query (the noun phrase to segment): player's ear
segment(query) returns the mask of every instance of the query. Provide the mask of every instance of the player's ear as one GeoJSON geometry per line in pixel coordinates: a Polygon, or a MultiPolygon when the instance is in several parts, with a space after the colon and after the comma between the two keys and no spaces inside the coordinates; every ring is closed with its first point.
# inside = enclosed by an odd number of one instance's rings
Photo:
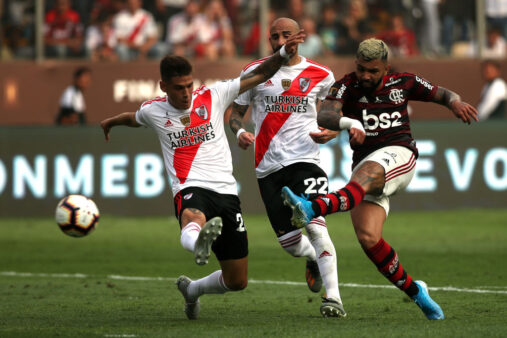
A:
{"type": "Polygon", "coordinates": [[[159,86],[162,92],[163,91],[165,94],[167,91],[167,83],[162,80],[159,82],[159,86]]]}

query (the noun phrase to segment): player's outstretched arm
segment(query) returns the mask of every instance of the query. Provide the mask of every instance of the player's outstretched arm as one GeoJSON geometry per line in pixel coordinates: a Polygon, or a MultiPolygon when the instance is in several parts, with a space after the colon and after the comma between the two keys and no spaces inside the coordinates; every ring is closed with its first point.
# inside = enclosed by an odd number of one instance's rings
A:
{"type": "Polygon", "coordinates": [[[229,124],[232,131],[236,136],[238,140],[238,144],[242,149],[246,149],[254,142],[255,138],[253,134],[249,132],[244,129],[242,121],[244,116],[248,109],[249,105],[240,105],[234,102],[232,106],[232,111],[231,115],[229,119],[229,124]]]}
{"type": "Polygon", "coordinates": [[[303,30],[300,30],[297,34],[293,34],[286,40],[286,44],[278,51],[252,71],[246,74],[241,77],[240,88],[239,92],[240,94],[266,81],[274,75],[280,68],[284,64],[290,59],[290,56],[297,52],[297,44],[304,42],[305,35],[303,30]]]}
{"type": "Polygon", "coordinates": [[[350,142],[353,145],[358,145],[363,143],[366,136],[364,128],[361,123],[357,120],[341,116],[340,113],[343,104],[339,101],[326,99],[323,103],[317,117],[318,126],[331,130],[337,131],[347,129],[349,130],[350,142]]]}
{"type": "Polygon", "coordinates": [[[451,110],[457,118],[461,119],[465,123],[470,124],[473,120],[478,121],[478,113],[476,109],[471,105],[465,102],[461,101],[460,96],[456,93],[443,87],[439,87],[436,92],[433,101],[440,104],[445,106],[451,110]]]}
{"type": "Polygon", "coordinates": [[[123,125],[131,127],[138,127],[142,126],[136,121],[135,112],[126,112],[117,115],[113,117],[107,118],[100,122],[101,127],[104,133],[106,141],[109,141],[109,134],[112,127],[120,125],[123,125]]]}

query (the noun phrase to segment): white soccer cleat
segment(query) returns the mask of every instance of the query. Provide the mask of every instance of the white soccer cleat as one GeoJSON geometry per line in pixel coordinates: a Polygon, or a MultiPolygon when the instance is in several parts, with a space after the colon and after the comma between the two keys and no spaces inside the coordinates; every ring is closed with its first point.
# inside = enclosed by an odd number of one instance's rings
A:
{"type": "Polygon", "coordinates": [[[195,244],[194,251],[195,260],[198,265],[204,265],[208,263],[208,260],[211,253],[211,248],[212,244],[217,238],[220,234],[223,226],[222,219],[219,217],[215,217],[210,220],[204,225],[199,233],[197,240],[195,244]]]}
{"type": "Polygon", "coordinates": [[[197,319],[199,315],[200,311],[200,304],[199,299],[195,300],[189,299],[188,292],[188,288],[192,280],[186,276],[182,275],[177,279],[176,284],[178,289],[182,294],[185,300],[185,306],[184,311],[188,319],[193,320],[197,319]]]}
{"type": "Polygon", "coordinates": [[[335,299],[331,298],[326,298],[324,297],[322,298],[323,302],[320,308],[321,315],[326,318],[331,317],[340,317],[338,318],[345,317],[347,315],[341,302],[335,299]]]}

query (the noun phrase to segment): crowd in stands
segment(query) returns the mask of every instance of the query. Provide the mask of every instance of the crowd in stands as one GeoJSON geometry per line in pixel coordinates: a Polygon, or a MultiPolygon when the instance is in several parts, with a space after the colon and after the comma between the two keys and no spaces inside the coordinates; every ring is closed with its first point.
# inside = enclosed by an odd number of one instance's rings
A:
{"type": "MultiPolygon", "coordinates": [[[[168,53],[213,60],[238,56],[259,56],[259,43],[267,43],[267,37],[261,37],[258,19],[259,1],[236,0],[46,0],[44,32],[45,58],[88,58],[94,61],[126,61],[153,58],[157,59],[168,53]]],[[[451,56],[458,57],[476,57],[478,52],[476,32],[476,19],[475,0],[270,0],[271,7],[268,16],[268,25],[275,17],[288,16],[298,21],[308,34],[306,41],[300,47],[300,54],[310,57],[353,54],[361,40],[370,37],[382,38],[390,47],[392,54],[397,57],[410,57],[420,55],[431,57],[451,56]]],[[[1,59],[29,59],[35,57],[35,0],[0,0],[1,32],[1,59]]],[[[507,0],[485,0],[487,35],[484,56],[497,59],[506,58],[507,21],[507,0]]]]}

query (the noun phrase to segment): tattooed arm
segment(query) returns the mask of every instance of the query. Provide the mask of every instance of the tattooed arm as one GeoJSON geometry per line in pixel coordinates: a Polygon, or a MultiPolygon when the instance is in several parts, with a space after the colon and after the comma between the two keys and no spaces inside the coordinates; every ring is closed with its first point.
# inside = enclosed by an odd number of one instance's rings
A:
{"type": "Polygon", "coordinates": [[[239,92],[240,94],[266,81],[274,75],[280,68],[284,64],[289,60],[290,56],[296,52],[298,44],[304,42],[304,35],[303,30],[301,30],[296,34],[291,35],[287,40],[285,45],[278,51],[252,71],[246,74],[241,77],[240,88],[239,92]],[[285,56],[284,54],[283,50],[285,51],[285,56]]]}
{"type": "Polygon", "coordinates": [[[326,99],[323,103],[318,115],[317,120],[319,126],[331,130],[337,131],[345,129],[349,129],[349,140],[352,145],[358,145],[363,143],[366,136],[363,126],[358,120],[351,119],[340,115],[340,112],[343,106],[341,102],[337,100],[326,99]]]}
{"type": "Polygon", "coordinates": [[[433,98],[433,102],[440,104],[445,106],[453,112],[456,117],[460,119],[465,123],[470,124],[473,120],[478,121],[478,113],[476,109],[468,103],[461,101],[460,96],[456,93],[443,87],[439,87],[436,92],[433,98]]]}
{"type": "Polygon", "coordinates": [[[240,105],[234,102],[232,106],[232,111],[231,115],[229,119],[229,124],[232,131],[237,137],[238,141],[238,145],[243,149],[247,149],[254,141],[254,135],[244,129],[242,121],[244,116],[248,109],[249,105],[240,105]]]}

